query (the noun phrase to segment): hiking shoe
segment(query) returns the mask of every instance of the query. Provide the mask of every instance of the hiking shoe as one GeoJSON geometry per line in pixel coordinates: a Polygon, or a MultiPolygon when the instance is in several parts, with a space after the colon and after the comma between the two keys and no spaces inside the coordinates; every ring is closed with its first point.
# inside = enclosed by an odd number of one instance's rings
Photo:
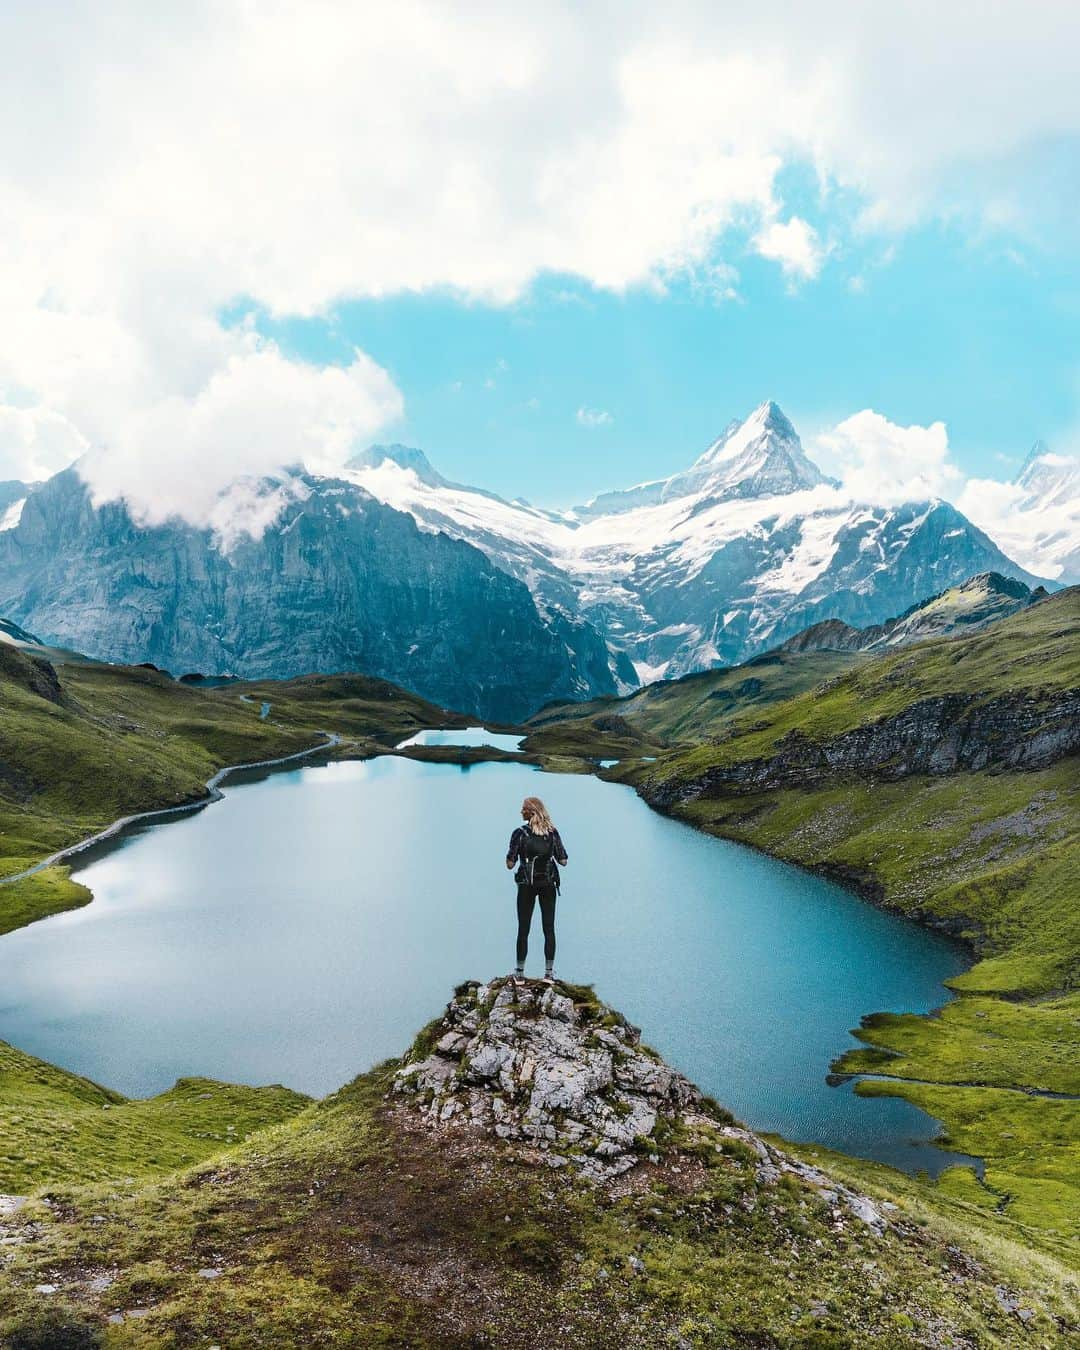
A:
{"type": "Polygon", "coordinates": [[[546,970],[543,978],[543,982],[548,983],[553,983],[556,977],[552,969],[546,970]]]}

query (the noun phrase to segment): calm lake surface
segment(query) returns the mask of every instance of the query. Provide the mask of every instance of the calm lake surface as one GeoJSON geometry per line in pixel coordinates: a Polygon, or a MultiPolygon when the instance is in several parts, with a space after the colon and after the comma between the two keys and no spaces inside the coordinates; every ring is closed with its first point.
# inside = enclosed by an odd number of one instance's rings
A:
{"type": "MultiPolygon", "coordinates": [[[[571,855],[558,908],[559,974],[588,984],[643,1028],[646,1040],[751,1126],[904,1166],[938,1170],[956,1157],[929,1146],[934,1122],[902,1100],[864,1100],[824,1082],[831,1058],[852,1043],[848,1032],[865,1013],[881,1009],[924,1011],[946,1000],[942,980],[967,964],[958,945],[875,909],[834,885],[653,813],[631,790],[587,776],[545,774],[519,764],[437,765],[384,757],[232,779],[223,801],[190,816],[140,828],[78,861],[75,872],[96,896],[92,904],[0,938],[0,1039],[134,1096],[164,1090],[179,1076],[200,1074],[247,1083],[279,1082],[320,1096],[406,1046],[462,980],[504,974],[513,966],[514,887],[503,860],[523,795],[543,795],[571,855]]],[[[537,916],[527,970],[542,973],[542,949],[537,916]]]]}

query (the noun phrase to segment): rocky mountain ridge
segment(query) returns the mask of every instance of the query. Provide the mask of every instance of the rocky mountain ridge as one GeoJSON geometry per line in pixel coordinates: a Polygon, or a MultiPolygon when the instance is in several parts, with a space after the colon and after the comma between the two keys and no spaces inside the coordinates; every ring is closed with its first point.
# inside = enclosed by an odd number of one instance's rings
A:
{"type": "Polygon", "coordinates": [[[196,529],[176,519],[154,527],[139,524],[121,501],[94,504],[75,467],[34,488],[7,484],[16,497],[0,521],[0,612],[55,643],[121,662],[148,660],[174,670],[265,677],[361,669],[408,686],[437,701],[491,718],[518,720],[552,699],[602,696],[693,671],[738,664],[825,619],[856,627],[879,624],[977,573],[993,571],[1034,588],[1038,583],[957,510],[941,500],[884,506],[854,502],[806,456],[793,425],[772,401],[731,425],[686,471],[559,513],[455,483],[438,473],[421,450],[399,445],[370,447],[333,478],[297,470],[255,486],[264,531],[196,529]]]}
{"type": "Polygon", "coordinates": [[[986,571],[913,606],[902,615],[860,630],[833,618],[813,625],[782,644],[782,650],[795,653],[811,651],[869,651],[931,638],[975,631],[1047,596],[1047,591],[1041,586],[1033,589],[1017,579],[986,571]]]}
{"type": "Polygon", "coordinates": [[[294,481],[290,499],[274,527],[257,539],[242,534],[230,549],[221,548],[211,533],[176,522],[153,528],[139,526],[121,502],[95,507],[75,468],[56,476],[27,499],[15,528],[0,532],[0,612],[31,627],[51,643],[134,664],[147,661],[179,673],[191,670],[252,677],[359,671],[400,682],[441,704],[500,720],[517,720],[551,697],[579,697],[616,688],[606,646],[587,623],[554,609],[541,616],[526,587],[464,541],[419,529],[409,515],[386,507],[352,482],[304,477],[294,481]]]}
{"type": "Polygon", "coordinates": [[[861,626],[880,623],[978,572],[995,571],[1036,587],[1038,579],[1019,567],[955,508],[942,500],[885,506],[854,502],[806,456],[794,426],[771,400],[727,428],[687,471],[625,490],[606,493],[566,513],[546,511],[447,482],[433,471],[416,471],[417,451],[391,446],[353,461],[346,475],[386,502],[412,514],[422,528],[447,532],[477,545],[501,568],[524,580],[542,608],[550,603],[589,622],[615,651],[634,663],[631,678],[620,668],[622,688],[720,665],[737,664],[825,618],[861,626]]]}
{"type": "Polygon", "coordinates": [[[1080,750],[1080,689],[1048,697],[1020,694],[987,700],[972,694],[941,695],[913,703],[903,711],[821,741],[794,729],[777,742],[774,754],[713,766],[690,784],[657,791],[649,796],[650,803],[664,807],[725,791],[754,792],[795,787],[812,788],[831,781],[893,781],[917,775],[934,776],[985,770],[1024,770],[1045,768],[1080,750]]]}

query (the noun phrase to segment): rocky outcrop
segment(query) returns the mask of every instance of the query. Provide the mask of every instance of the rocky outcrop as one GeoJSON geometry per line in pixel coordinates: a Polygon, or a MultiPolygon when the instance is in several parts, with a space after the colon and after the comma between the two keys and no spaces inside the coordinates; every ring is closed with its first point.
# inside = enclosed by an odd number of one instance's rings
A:
{"type": "Polygon", "coordinates": [[[789,732],[778,742],[775,755],[716,765],[689,783],[668,782],[649,794],[658,807],[720,792],[809,787],[831,780],[878,778],[892,781],[914,775],[937,775],[993,769],[1029,770],[1043,768],[1080,749],[1080,689],[1043,697],[1019,694],[985,700],[976,694],[950,694],[919,700],[897,715],[871,722],[821,742],[796,729],[789,732]]]}
{"type": "Polygon", "coordinates": [[[549,1153],[554,1166],[572,1163],[594,1178],[618,1175],[654,1149],[652,1139],[661,1123],[670,1128],[686,1109],[700,1104],[701,1096],[694,1086],[640,1045],[640,1033],[620,1016],[594,1002],[576,1002],[563,987],[521,980],[508,979],[462,986],[449,1006],[429,1053],[405,1065],[396,1075],[395,1092],[410,1096],[434,1123],[466,1122],[486,1129],[503,1139],[525,1141],[549,1153]]]}
{"type": "Polygon", "coordinates": [[[29,497],[16,527],[0,532],[0,612],[32,627],[44,640],[122,663],[150,662],[178,673],[192,670],[257,678],[360,671],[397,682],[444,706],[503,721],[519,721],[546,702],[616,692],[606,646],[590,624],[539,611],[528,589],[468,543],[419,528],[411,516],[386,506],[355,484],[307,476],[290,479],[282,513],[258,538],[242,534],[228,541],[175,520],[156,528],[139,525],[121,502],[95,506],[75,468],[56,476],[29,497]]]}
{"type": "Polygon", "coordinates": [[[509,978],[460,986],[441,1020],[426,1031],[395,1076],[390,1097],[417,1111],[431,1130],[475,1129],[539,1154],[553,1168],[571,1167],[596,1183],[609,1182],[645,1162],[657,1163],[671,1140],[684,1148],[733,1152],[753,1162],[758,1186],[773,1186],[786,1174],[797,1176],[878,1234],[889,1224],[877,1204],[769,1144],[703,1098],[698,1088],[641,1043],[639,1030],[585,989],[509,978]]]}
{"type": "Polygon", "coordinates": [[[61,703],[62,691],[58,675],[53,665],[42,656],[0,642],[0,675],[36,695],[54,704],[61,703]]]}

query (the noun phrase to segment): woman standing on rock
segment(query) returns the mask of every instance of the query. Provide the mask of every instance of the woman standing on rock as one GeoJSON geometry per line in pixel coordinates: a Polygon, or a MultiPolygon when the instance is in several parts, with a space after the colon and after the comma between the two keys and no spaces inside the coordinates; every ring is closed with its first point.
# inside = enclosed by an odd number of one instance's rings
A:
{"type": "Polygon", "coordinates": [[[506,860],[508,870],[516,865],[518,931],[517,935],[515,976],[523,975],[535,902],[539,899],[544,937],[545,981],[554,979],[553,966],[556,947],[554,922],[556,899],[560,886],[559,866],[567,864],[568,858],[560,837],[542,801],[536,797],[528,797],[522,802],[521,815],[525,824],[515,829],[510,840],[506,860]]]}

